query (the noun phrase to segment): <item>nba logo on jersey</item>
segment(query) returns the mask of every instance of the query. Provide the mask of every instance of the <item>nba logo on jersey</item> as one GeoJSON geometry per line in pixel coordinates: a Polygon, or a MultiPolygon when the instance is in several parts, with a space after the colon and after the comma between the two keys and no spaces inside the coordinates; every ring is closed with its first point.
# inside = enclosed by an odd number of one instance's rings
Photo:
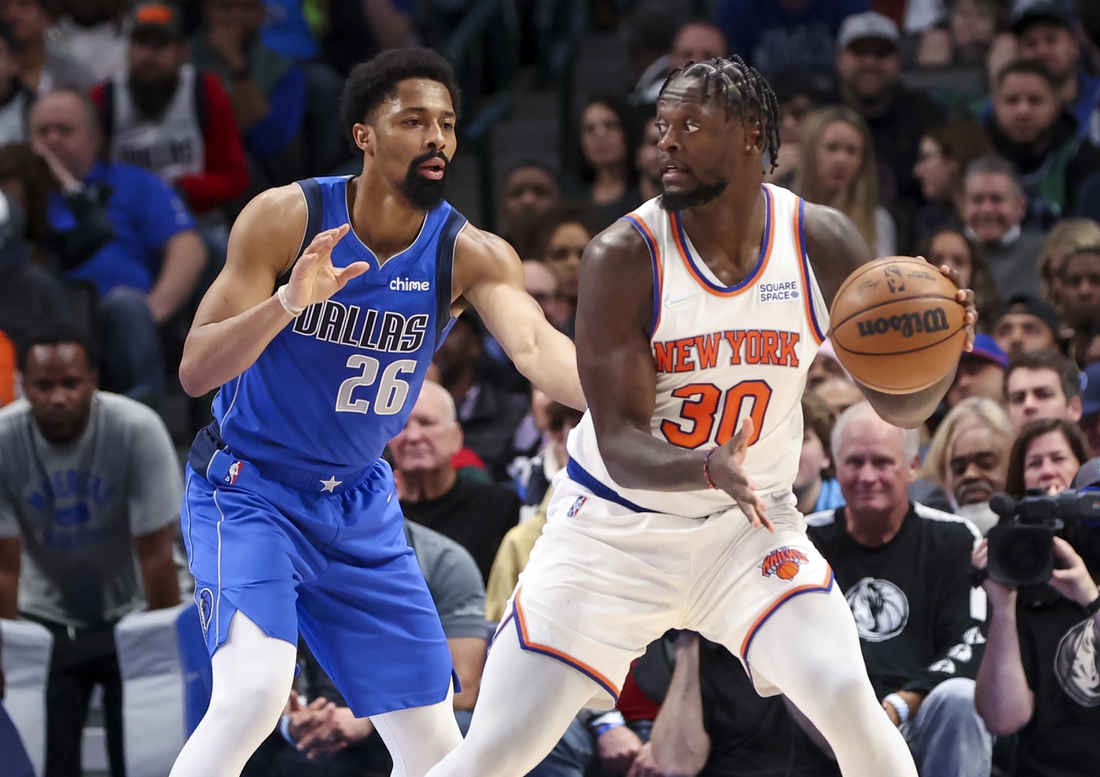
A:
{"type": "Polygon", "coordinates": [[[587,497],[581,496],[576,498],[576,499],[567,512],[567,517],[572,518],[576,516],[584,504],[587,500],[587,497]]]}
{"type": "Polygon", "coordinates": [[[238,460],[231,464],[224,480],[227,484],[232,485],[235,483],[243,467],[243,463],[238,460]]]}
{"type": "Polygon", "coordinates": [[[800,550],[785,546],[771,552],[766,556],[761,565],[762,576],[767,577],[775,576],[784,581],[790,581],[797,575],[801,566],[809,563],[808,557],[800,550]]]}

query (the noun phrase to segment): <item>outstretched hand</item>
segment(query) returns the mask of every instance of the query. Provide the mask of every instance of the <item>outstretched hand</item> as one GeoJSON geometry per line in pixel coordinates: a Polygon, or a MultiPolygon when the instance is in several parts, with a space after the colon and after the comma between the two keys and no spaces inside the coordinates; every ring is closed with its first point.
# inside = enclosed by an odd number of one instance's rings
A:
{"type": "Polygon", "coordinates": [[[351,280],[367,271],[370,265],[360,260],[340,269],[333,265],[331,256],[333,248],[349,231],[351,225],[344,225],[318,233],[294,265],[286,291],[286,298],[291,305],[302,308],[326,300],[342,289],[351,280]]]}
{"type": "Polygon", "coordinates": [[[709,460],[709,474],[715,486],[732,496],[741,510],[754,528],[765,528],[774,533],[774,526],[767,516],[765,502],[756,494],[754,480],[743,470],[743,463],[747,452],[748,442],[754,436],[755,426],[751,417],[746,417],[737,433],[728,442],[711,452],[709,460]]]}
{"type": "MultiPolygon", "coordinates": [[[[939,271],[953,282],[958,290],[955,296],[956,300],[966,309],[967,339],[964,348],[967,352],[972,350],[975,337],[975,326],[978,319],[978,314],[975,302],[975,295],[972,289],[965,287],[962,283],[958,271],[945,264],[938,267],[939,271]]],[[[925,257],[916,257],[926,261],[925,257]]]]}

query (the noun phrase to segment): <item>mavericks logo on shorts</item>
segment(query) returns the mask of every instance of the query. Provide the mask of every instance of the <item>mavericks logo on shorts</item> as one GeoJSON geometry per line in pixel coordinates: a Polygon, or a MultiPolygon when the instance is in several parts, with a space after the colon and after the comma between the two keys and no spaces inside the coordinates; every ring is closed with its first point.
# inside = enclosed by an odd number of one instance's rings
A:
{"type": "Polygon", "coordinates": [[[228,472],[224,480],[227,484],[232,485],[235,483],[243,467],[243,462],[239,461],[233,462],[228,469],[228,472]]]}
{"type": "Polygon", "coordinates": [[[800,567],[809,563],[808,557],[800,550],[792,547],[785,546],[771,552],[766,556],[761,565],[762,576],[767,577],[775,576],[784,581],[790,581],[798,574],[800,567]]]}
{"type": "Polygon", "coordinates": [[[202,588],[196,594],[196,601],[200,619],[200,623],[204,636],[207,634],[213,612],[213,596],[210,588],[202,588]]]}

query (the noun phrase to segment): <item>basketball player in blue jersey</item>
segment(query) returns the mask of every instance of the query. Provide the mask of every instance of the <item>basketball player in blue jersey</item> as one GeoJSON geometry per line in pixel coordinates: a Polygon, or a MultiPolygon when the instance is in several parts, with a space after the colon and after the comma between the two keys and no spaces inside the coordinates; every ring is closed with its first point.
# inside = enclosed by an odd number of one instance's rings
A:
{"type": "Polygon", "coordinates": [[[202,627],[213,665],[213,692],[208,710],[176,761],[171,777],[237,776],[254,750],[275,727],[291,691],[299,631],[358,717],[370,716],[393,756],[395,777],[420,777],[461,740],[452,709],[453,667],[438,616],[404,532],[390,467],[380,458],[386,443],[404,427],[434,353],[460,309],[472,305],[522,373],[560,403],[584,407],[572,343],[547,323],[538,304],[525,293],[520,260],[504,240],[474,228],[442,198],[447,165],[454,155],[458,95],[450,65],[429,49],[403,49],[384,53],[352,70],[344,91],[342,115],[364,159],[359,177],[313,179],[265,192],[248,204],[233,226],[226,266],[199,306],[180,367],[180,383],[194,397],[220,387],[213,404],[214,422],[197,436],[189,457],[182,524],[202,627]]]}
{"type": "MultiPolygon", "coordinates": [[[[873,256],[853,223],[838,211],[804,202],[786,189],[763,184],[763,168],[777,158],[779,121],[775,96],[759,74],[736,57],[691,64],[669,76],[659,96],[657,117],[663,193],[593,239],[582,261],[577,333],[578,364],[590,408],[569,438],[569,466],[556,477],[547,520],[488,656],[470,729],[464,742],[429,773],[429,777],[522,777],[550,751],[581,707],[612,705],[631,661],[668,628],[693,630],[737,654],[762,695],[784,693],[828,740],[845,777],[917,777],[910,750],[868,681],[853,618],[827,564],[809,541],[792,492],[803,436],[800,402],[808,368],[828,327],[828,309],[843,280],[873,256]]],[[[914,428],[930,415],[952,382],[954,371],[930,388],[910,395],[888,395],[860,387],[878,413],[895,426],[914,428]]],[[[973,336],[973,293],[960,288],[958,296],[973,336]]],[[[915,715],[920,696],[900,700],[915,715]]],[[[620,725],[611,712],[595,725],[620,725]]],[[[861,480],[882,464],[868,461],[861,480]]],[[[654,747],[659,768],[668,754],[654,747]]]]}

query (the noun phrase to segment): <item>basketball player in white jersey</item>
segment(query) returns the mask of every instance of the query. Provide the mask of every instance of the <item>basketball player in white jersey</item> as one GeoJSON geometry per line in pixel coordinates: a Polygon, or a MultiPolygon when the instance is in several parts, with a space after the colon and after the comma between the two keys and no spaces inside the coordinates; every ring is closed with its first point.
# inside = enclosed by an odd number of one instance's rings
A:
{"type": "MultiPolygon", "coordinates": [[[[664,192],[592,240],[582,262],[577,334],[578,361],[589,410],[569,439],[570,466],[556,478],[546,526],[522,575],[485,667],[478,703],[466,741],[429,772],[429,777],[522,777],[548,753],[581,707],[611,705],[632,660],[668,628],[690,629],[738,654],[761,694],[784,693],[829,741],[845,777],[916,777],[906,742],[882,709],[868,680],[853,619],[828,565],[808,540],[792,491],[803,435],[800,401],[809,366],[828,327],[828,305],[847,276],[873,256],[852,222],[835,210],[806,203],[787,190],[763,184],[763,164],[775,159],[779,144],[776,99],[760,75],[736,57],[689,65],[668,78],[657,104],[664,192]]],[[[898,397],[861,389],[884,420],[914,428],[932,412],[953,380],[953,372],[927,390],[898,397]]],[[[971,291],[959,291],[970,325],[976,318],[971,291]]]]}

